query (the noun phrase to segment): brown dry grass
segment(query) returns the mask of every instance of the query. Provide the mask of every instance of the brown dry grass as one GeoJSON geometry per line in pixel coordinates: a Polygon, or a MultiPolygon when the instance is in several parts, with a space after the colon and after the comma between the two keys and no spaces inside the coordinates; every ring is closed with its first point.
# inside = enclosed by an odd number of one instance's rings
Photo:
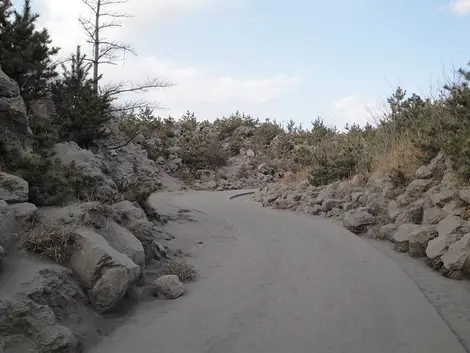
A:
{"type": "Polygon", "coordinates": [[[76,246],[72,227],[66,227],[58,222],[46,217],[37,217],[30,230],[24,237],[22,244],[25,249],[51,259],[58,263],[63,264],[67,263],[72,253],[76,246]]]}
{"type": "Polygon", "coordinates": [[[309,167],[305,167],[307,168],[304,168],[298,172],[293,173],[289,173],[282,179],[282,183],[283,183],[290,186],[295,187],[299,185],[304,182],[308,181],[311,174],[311,168],[309,167]]]}
{"type": "Polygon", "coordinates": [[[181,282],[187,282],[196,280],[199,275],[198,271],[194,267],[183,260],[168,260],[163,263],[159,269],[159,276],[168,275],[177,275],[181,282]]]}
{"type": "Polygon", "coordinates": [[[382,174],[398,171],[402,172],[406,178],[412,178],[415,172],[421,164],[421,152],[413,143],[411,139],[408,135],[403,135],[399,136],[388,136],[388,139],[384,139],[381,144],[371,150],[376,152],[372,154],[372,161],[369,173],[379,172],[382,174]]]}

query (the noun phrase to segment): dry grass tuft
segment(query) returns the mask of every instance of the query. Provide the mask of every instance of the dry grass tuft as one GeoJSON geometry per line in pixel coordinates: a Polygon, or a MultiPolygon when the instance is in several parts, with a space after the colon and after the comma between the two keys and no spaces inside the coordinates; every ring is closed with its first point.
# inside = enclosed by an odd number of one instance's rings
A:
{"type": "Polygon", "coordinates": [[[182,260],[169,260],[164,262],[159,270],[159,276],[168,275],[177,275],[181,282],[188,282],[193,281],[197,279],[199,275],[198,271],[193,266],[182,260]]]}
{"type": "Polygon", "coordinates": [[[397,171],[403,173],[406,178],[413,178],[415,172],[421,164],[421,152],[407,135],[404,135],[392,138],[388,141],[386,141],[382,147],[376,149],[377,153],[372,155],[371,172],[379,172],[383,174],[390,173],[397,171]]]}
{"type": "Polygon", "coordinates": [[[64,264],[68,262],[73,251],[76,247],[75,240],[72,229],[46,217],[42,217],[36,219],[34,224],[23,240],[23,247],[27,250],[51,259],[60,264],[64,264]]]}
{"type": "Polygon", "coordinates": [[[299,171],[294,173],[289,173],[281,180],[284,184],[295,187],[299,185],[304,182],[308,181],[310,177],[312,171],[311,168],[306,167],[299,171]]]}

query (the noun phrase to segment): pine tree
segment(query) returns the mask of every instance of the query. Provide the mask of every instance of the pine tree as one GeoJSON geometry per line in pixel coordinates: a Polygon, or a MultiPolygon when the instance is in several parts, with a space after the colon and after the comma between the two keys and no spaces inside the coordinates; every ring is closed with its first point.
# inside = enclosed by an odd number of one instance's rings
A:
{"type": "Polygon", "coordinates": [[[32,12],[30,0],[25,0],[23,8],[21,12],[12,9],[9,0],[0,0],[0,65],[3,71],[20,85],[21,94],[27,105],[34,100],[44,97],[46,90],[48,81],[57,76],[54,63],[52,62],[51,57],[58,53],[58,48],[51,46],[51,40],[46,29],[40,31],[36,30],[35,23],[39,16],[38,14],[32,12]]]}
{"type": "Polygon", "coordinates": [[[78,46],[75,54],[71,55],[69,62],[70,66],[62,65],[63,74],[61,78],[51,84],[51,88],[52,98],[56,106],[56,115],[55,123],[58,127],[59,137],[62,141],[74,141],[82,147],[86,148],[90,147],[95,140],[103,136],[103,125],[113,117],[110,112],[112,99],[109,95],[100,93],[95,91],[94,86],[95,81],[90,74],[92,66],[78,46]]]}

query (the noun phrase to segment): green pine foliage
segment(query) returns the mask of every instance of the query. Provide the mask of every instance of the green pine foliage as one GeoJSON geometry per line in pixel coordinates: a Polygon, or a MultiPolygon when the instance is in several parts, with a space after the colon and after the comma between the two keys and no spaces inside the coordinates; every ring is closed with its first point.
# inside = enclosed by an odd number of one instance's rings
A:
{"type": "Polygon", "coordinates": [[[31,10],[30,0],[25,0],[23,7],[21,11],[13,10],[10,2],[5,0],[0,0],[0,64],[3,71],[10,77],[18,83],[20,88],[22,96],[28,107],[32,101],[45,97],[47,90],[47,83],[53,78],[57,76],[52,58],[58,52],[58,48],[51,46],[51,41],[47,29],[37,30],[35,23],[39,16],[31,10]]]}
{"type": "Polygon", "coordinates": [[[84,148],[88,148],[98,139],[105,135],[104,124],[112,119],[111,108],[112,98],[109,94],[97,92],[94,89],[93,80],[90,76],[91,65],[84,54],[82,54],[78,45],[75,55],[71,55],[69,67],[62,63],[62,76],[51,85],[52,98],[56,107],[56,115],[54,123],[58,128],[59,134],[59,139],[63,141],[74,141],[80,146],[84,148]]]}

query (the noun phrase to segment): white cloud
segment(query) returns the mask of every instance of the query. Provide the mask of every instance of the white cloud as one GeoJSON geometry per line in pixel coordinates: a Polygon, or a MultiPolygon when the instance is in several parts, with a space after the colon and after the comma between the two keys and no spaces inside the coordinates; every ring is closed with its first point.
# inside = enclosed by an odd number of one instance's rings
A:
{"type": "Polygon", "coordinates": [[[452,12],[453,12],[458,15],[464,15],[470,12],[470,0],[456,0],[451,2],[448,6],[452,12]]]}
{"type": "Polygon", "coordinates": [[[244,79],[227,76],[220,76],[213,72],[193,66],[180,64],[151,57],[131,57],[126,64],[126,70],[116,70],[115,67],[107,66],[104,70],[104,77],[113,77],[113,81],[127,80],[131,77],[138,82],[142,82],[151,77],[160,77],[164,81],[175,84],[174,86],[157,91],[145,93],[144,97],[161,101],[166,107],[186,107],[195,103],[201,104],[210,103],[218,104],[233,103],[262,104],[277,98],[290,89],[299,82],[300,78],[284,75],[277,75],[269,77],[244,79]]]}
{"type": "Polygon", "coordinates": [[[363,126],[367,123],[373,123],[374,121],[373,116],[378,109],[378,105],[370,100],[361,100],[354,96],[344,96],[332,102],[334,118],[332,122],[339,129],[343,129],[346,124],[352,125],[353,124],[358,124],[363,126]]]}
{"type": "MultiPolygon", "coordinates": [[[[128,56],[122,65],[101,67],[105,78],[112,78],[112,82],[129,81],[141,82],[153,77],[159,77],[164,81],[174,84],[175,86],[143,94],[142,98],[156,101],[169,108],[169,113],[177,115],[193,106],[200,106],[213,104],[224,105],[226,110],[243,109],[244,105],[260,105],[279,97],[289,90],[300,80],[298,77],[279,74],[268,77],[242,78],[222,74],[186,63],[173,62],[155,56],[145,57],[128,56]]],[[[121,39],[126,42],[131,42],[130,38],[147,35],[151,41],[151,32],[141,31],[142,27],[154,21],[166,21],[188,15],[193,11],[243,3],[246,0],[155,0],[151,1],[129,0],[127,4],[116,6],[115,11],[132,13],[135,17],[128,19],[121,29],[113,30],[113,39],[121,39]]],[[[42,25],[48,29],[55,44],[61,47],[63,55],[75,50],[77,44],[85,43],[86,39],[77,19],[79,13],[87,13],[87,7],[79,0],[40,0],[42,25]]],[[[205,118],[215,118],[214,113],[201,112],[205,118]]]]}

